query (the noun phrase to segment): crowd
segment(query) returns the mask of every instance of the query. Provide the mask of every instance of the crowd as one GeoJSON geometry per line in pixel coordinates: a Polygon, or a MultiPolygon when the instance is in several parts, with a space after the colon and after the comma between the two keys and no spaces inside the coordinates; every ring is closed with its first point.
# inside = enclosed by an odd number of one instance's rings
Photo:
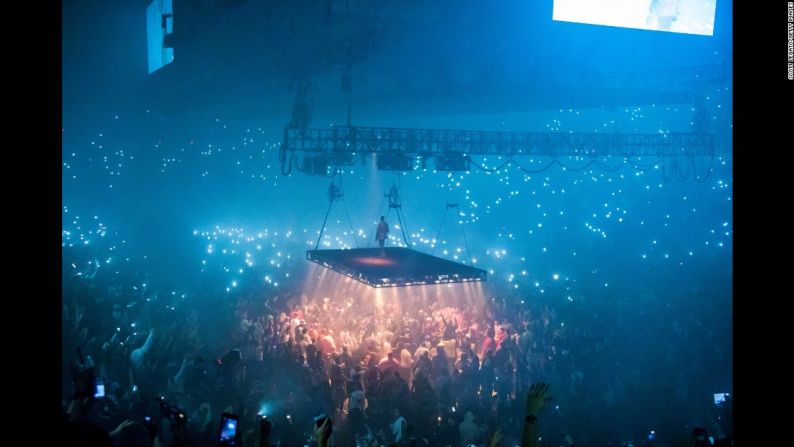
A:
{"type": "MultiPolygon", "coordinates": [[[[202,307],[186,305],[181,294],[153,292],[142,276],[104,278],[91,268],[79,275],[65,265],[63,280],[64,417],[71,437],[105,434],[116,445],[218,445],[220,414],[229,413],[240,417],[235,445],[262,445],[301,446],[313,443],[343,446],[419,445],[460,447],[488,445],[573,445],[572,435],[587,442],[587,433],[576,433],[575,421],[564,421],[558,403],[585,398],[583,373],[577,365],[599,355],[605,341],[584,330],[585,325],[560,323],[555,310],[543,305],[536,311],[507,305],[512,300],[478,297],[475,301],[451,298],[424,301],[406,292],[398,302],[371,303],[354,296],[291,294],[264,296],[254,286],[229,299],[229,293],[206,291],[202,307]],[[546,440],[534,432],[539,413],[549,402],[549,386],[532,383],[550,383],[560,396],[547,412],[556,432],[546,440]],[[95,397],[97,377],[104,386],[104,395],[95,397]],[[322,413],[329,421],[319,426],[313,420],[322,413]]],[[[716,442],[726,442],[733,422],[723,419],[722,425],[705,427],[716,442]]],[[[659,442],[651,436],[637,441],[637,445],[659,442]]]]}

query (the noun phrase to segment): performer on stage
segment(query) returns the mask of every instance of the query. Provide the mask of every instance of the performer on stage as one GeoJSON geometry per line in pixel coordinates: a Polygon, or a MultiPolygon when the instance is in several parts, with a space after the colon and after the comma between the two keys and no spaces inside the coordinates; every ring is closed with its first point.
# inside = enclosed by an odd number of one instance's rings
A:
{"type": "Polygon", "coordinates": [[[385,252],[384,247],[385,241],[389,232],[389,226],[385,221],[385,217],[381,215],[377,228],[375,237],[381,250],[380,255],[381,257],[385,257],[385,252]]]}

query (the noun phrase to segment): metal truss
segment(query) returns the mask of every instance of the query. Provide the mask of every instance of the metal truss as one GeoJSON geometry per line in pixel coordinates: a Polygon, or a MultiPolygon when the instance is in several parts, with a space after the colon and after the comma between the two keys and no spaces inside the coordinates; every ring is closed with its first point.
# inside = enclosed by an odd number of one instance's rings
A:
{"type": "Polygon", "coordinates": [[[289,153],[293,155],[297,152],[320,155],[393,154],[422,157],[466,155],[499,156],[509,157],[520,156],[535,156],[558,157],[573,156],[596,157],[625,157],[644,156],[665,157],[688,156],[713,156],[715,151],[714,136],[709,134],[679,133],[640,134],[628,133],[552,133],[425,129],[335,126],[327,129],[315,129],[285,128],[280,157],[283,162],[289,153]]]}

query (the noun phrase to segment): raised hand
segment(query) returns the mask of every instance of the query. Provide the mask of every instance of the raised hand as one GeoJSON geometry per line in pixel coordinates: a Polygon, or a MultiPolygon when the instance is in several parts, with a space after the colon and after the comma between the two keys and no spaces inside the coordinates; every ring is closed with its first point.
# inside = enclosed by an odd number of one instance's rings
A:
{"type": "Polygon", "coordinates": [[[553,399],[548,394],[550,385],[546,383],[534,383],[530,388],[526,402],[526,421],[522,435],[521,447],[538,447],[537,428],[537,418],[542,411],[553,399]],[[534,422],[531,418],[535,418],[534,422]]]}
{"type": "Polygon", "coordinates": [[[552,397],[548,395],[550,385],[546,383],[534,383],[531,387],[527,397],[526,406],[526,415],[532,415],[537,417],[540,413],[553,399],[552,397]]]}
{"type": "Polygon", "coordinates": [[[322,424],[318,427],[316,427],[314,433],[315,437],[318,441],[318,447],[324,447],[328,446],[328,442],[332,431],[330,418],[326,417],[322,424]]]}
{"type": "Polygon", "coordinates": [[[109,436],[112,437],[118,436],[122,431],[122,430],[128,426],[132,425],[136,422],[128,419],[119,424],[114,430],[109,433],[109,436]]]}
{"type": "Polygon", "coordinates": [[[488,447],[496,447],[502,439],[502,435],[501,428],[496,428],[498,429],[494,432],[492,434],[489,438],[488,443],[488,447]]]}

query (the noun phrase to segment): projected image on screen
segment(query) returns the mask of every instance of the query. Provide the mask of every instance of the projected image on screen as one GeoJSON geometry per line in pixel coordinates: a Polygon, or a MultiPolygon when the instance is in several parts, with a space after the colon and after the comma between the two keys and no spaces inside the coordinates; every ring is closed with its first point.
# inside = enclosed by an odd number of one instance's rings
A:
{"type": "Polygon", "coordinates": [[[150,74],[170,63],[174,61],[174,52],[173,48],[167,48],[164,44],[166,35],[173,33],[173,11],[172,0],[153,0],[146,9],[147,36],[148,60],[148,72],[150,74]]]}
{"type": "Polygon", "coordinates": [[[712,36],[713,32],[716,4],[716,0],[554,0],[553,9],[553,20],[640,29],[712,36]]]}

